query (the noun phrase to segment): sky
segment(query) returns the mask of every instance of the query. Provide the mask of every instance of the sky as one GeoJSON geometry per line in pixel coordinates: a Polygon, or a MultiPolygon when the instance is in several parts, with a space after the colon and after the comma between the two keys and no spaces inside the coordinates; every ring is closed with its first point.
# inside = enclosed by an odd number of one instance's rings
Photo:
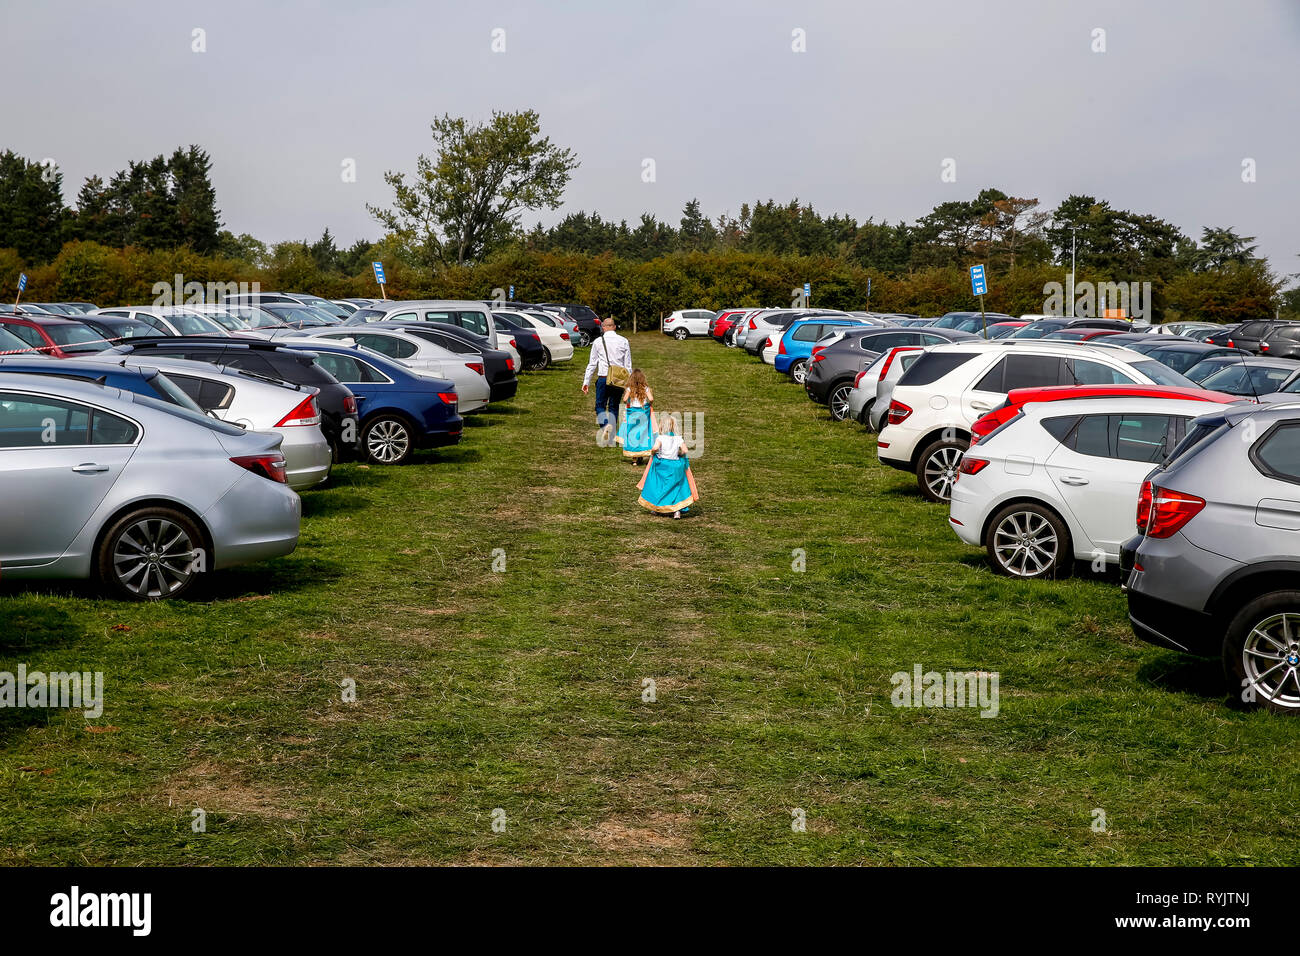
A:
{"type": "Polygon", "coordinates": [[[4,147],[34,160],[55,159],[69,205],[85,179],[195,142],[209,151],[224,225],[267,241],[317,238],[327,226],[342,246],[382,233],[365,208],[391,200],[385,170],[413,171],[418,154],[433,152],[428,123],[443,112],[483,121],[494,111],[537,110],[545,134],[580,160],[559,211],[524,214],[525,227],[581,210],[635,223],[643,211],[675,223],[692,197],[712,219],[758,201],[800,199],[826,214],[912,222],[941,201],[971,199],[987,185],[1052,206],[1074,192],[1169,220],[1197,239],[1203,226],[1227,226],[1256,240],[1279,273],[1300,273],[1300,0],[799,0],[533,0],[526,2],[415,0],[0,0],[7,88],[0,100],[4,147]],[[644,160],[654,160],[654,181],[643,181],[644,160]],[[1245,161],[1253,160],[1254,182],[1242,182],[1245,161]],[[343,181],[350,160],[356,181],[343,181]]]}

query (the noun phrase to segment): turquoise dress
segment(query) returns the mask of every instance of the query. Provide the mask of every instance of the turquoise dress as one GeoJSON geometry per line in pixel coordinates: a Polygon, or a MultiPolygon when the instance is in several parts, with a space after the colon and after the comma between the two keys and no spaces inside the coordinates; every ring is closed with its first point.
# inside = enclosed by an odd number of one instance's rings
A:
{"type": "Polygon", "coordinates": [[[636,459],[649,456],[657,436],[652,423],[651,409],[648,405],[630,406],[625,407],[620,423],[616,441],[622,448],[623,458],[636,459]]]}
{"type": "Polygon", "coordinates": [[[693,475],[679,436],[667,434],[660,437],[661,450],[653,455],[638,486],[641,493],[638,503],[646,509],[659,514],[670,514],[688,509],[699,498],[693,475]]]}

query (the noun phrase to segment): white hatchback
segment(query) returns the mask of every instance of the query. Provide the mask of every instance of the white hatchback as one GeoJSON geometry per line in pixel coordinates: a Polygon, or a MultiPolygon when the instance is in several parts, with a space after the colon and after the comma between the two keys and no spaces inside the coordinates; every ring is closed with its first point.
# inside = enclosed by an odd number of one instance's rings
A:
{"type": "Polygon", "coordinates": [[[1025,404],[1018,415],[963,453],[952,489],[949,521],[957,536],[967,544],[984,547],[995,571],[1020,578],[1056,577],[1068,571],[1073,560],[1091,561],[1095,571],[1119,562],[1120,544],[1135,533],[1135,516],[1140,487],[1151,470],[1171,453],[1195,417],[1224,410],[1227,405],[1184,399],[1101,396],[1025,404]]]}
{"type": "Polygon", "coordinates": [[[664,319],[662,332],[667,335],[671,335],[682,341],[690,336],[709,336],[709,326],[716,313],[710,311],[698,310],[676,310],[664,319]]]}

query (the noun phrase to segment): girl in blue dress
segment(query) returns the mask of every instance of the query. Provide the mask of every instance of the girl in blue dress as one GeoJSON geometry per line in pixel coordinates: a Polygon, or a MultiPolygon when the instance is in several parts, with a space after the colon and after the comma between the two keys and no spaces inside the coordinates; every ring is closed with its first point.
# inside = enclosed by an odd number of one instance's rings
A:
{"type": "Polygon", "coordinates": [[[679,519],[699,497],[682,438],[676,432],[673,417],[668,415],[662,422],[663,430],[656,438],[651,449],[651,458],[637,487],[641,490],[639,505],[656,514],[671,514],[674,519],[679,519]]]}
{"type": "Polygon", "coordinates": [[[648,385],[643,370],[633,369],[622,398],[624,406],[616,441],[622,448],[622,456],[639,464],[650,456],[657,434],[653,409],[653,394],[648,385]]]}

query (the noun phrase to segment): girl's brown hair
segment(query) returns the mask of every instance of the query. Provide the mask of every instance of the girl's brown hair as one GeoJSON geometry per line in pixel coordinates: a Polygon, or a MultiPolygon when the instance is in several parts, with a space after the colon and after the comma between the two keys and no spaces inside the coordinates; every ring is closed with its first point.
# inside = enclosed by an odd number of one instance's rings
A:
{"type": "Polygon", "coordinates": [[[644,404],[648,403],[649,390],[645,374],[641,369],[633,369],[629,377],[629,382],[624,395],[624,401],[628,403],[634,400],[639,400],[644,404]]]}

